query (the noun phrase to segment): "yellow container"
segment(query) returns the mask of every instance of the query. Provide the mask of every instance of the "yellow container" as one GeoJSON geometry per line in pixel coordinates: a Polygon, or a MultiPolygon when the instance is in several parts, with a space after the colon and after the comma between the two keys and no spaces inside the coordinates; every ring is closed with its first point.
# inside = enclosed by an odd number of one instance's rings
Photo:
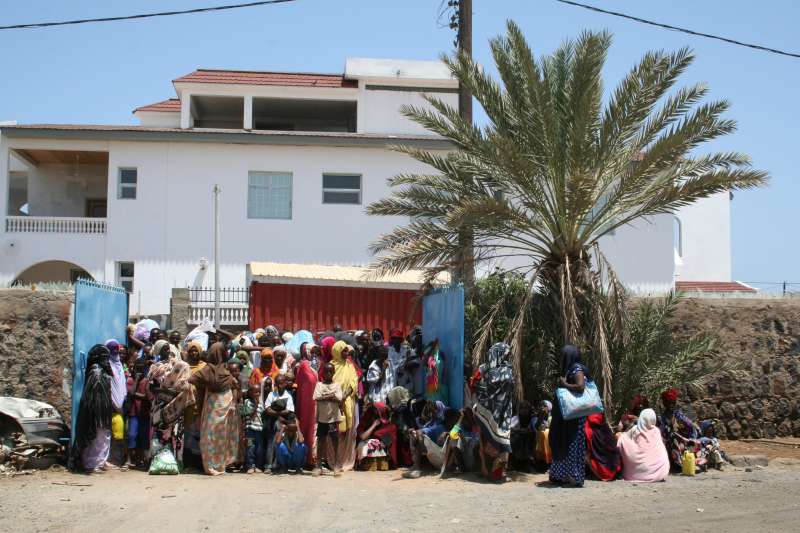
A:
{"type": "Polygon", "coordinates": [[[120,413],[115,413],[112,417],[112,422],[111,426],[112,432],[112,438],[115,440],[120,440],[124,439],[124,419],[120,413]]]}
{"type": "Polygon", "coordinates": [[[686,476],[695,476],[696,472],[696,458],[694,453],[689,451],[685,451],[682,458],[682,474],[686,476]]]}

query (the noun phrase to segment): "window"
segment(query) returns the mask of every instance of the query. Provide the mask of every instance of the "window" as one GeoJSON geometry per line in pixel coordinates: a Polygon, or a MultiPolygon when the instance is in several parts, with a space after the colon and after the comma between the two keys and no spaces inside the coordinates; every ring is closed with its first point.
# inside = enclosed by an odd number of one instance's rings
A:
{"type": "Polygon", "coordinates": [[[248,188],[248,218],[281,219],[292,219],[292,174],[288,173],[258,172],[250,172],[248,188]]]}
{"type": "Polygon", "coordinates": [[[325,204],[361,204],[361,175],[323,174],[323,197],[322,202],[325,204]]]}
{"type": "Polygon", "coordinates": [[[136,199],[137,182],[138,178],[138,172],[136,168],[120,168],[118,171],[118,199],[136,199]]]}
{"type": "Polygon", "coordinates": [[[117,285],[123,287],[128,293],[132,293],[134,288],[134,262],[117,262],[116,281],[117,285]]]}

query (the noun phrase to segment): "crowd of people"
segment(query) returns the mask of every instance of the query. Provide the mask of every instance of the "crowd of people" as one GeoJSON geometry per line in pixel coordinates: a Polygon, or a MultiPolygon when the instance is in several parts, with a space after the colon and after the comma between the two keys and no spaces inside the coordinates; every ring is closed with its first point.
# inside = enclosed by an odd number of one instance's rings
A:
{"type": "MultiPolygon", "coordinates": [[[[306,330],[282,332],[273,326],[235,335],[220,329],[189,335],[131,326],[124,344],[115,338],[94,346],[87,355],[84,383],[70,457],[72,469],[99,474],[110,469],[144,469],[153,474],[175,474],[195,470],[214,476],[228,472],[285,474],[338,475],[352,469],[371,471],[404,468],[403,477],[418,478],[427,467],[443,476],[475,471],[493,482],[505,481],[508,470],[549,472],[550,483],[581,487],[587,474],[605,482],[618,478],[642,482],[664,481],[672,468],[681,469],[690,451],[699,470],[721,466],[725,459],[710,421],[697,425],[677,407],[678,390],[664,391],[660,417],[639,394],[616,426],[612,427],[602,413],[566,420],[558,401],[515,402],[515,377],[508,344],[494,344],[478,369],[464,364],[463,408],[450,408],[451,398],[461,398],[462,390],[451,391],[445,355],[436,340],[423,344],[421,327],[414,327],[408,336],[394,328],[386,338],[380,329],[345,331],[338,327],[316,334],[306,330]]],[[[580,395],[592,377],[577,348],[569,345],[561,351],[561,379],[557,386],[580,395]]]]}

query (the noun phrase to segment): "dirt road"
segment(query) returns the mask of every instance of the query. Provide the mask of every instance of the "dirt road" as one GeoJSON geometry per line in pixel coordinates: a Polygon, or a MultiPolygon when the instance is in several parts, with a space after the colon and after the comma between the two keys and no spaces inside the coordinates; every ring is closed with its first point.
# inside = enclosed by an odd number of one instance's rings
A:
{"type": "Polygon", "coordinates": [[[440,480],[432,475],[418,480],[403,480],[399,471],[376,473],[346,473],[343,477],[277,476],[230,474],[215,479],[203,475],[149,476],[141,472],[118,472],[92,476],[74,475],[64,472],[40,472],[33,475],[0,479],[0,531],[266,531],[368,531],[375,532],[494,530],[529,531],[710,531],[800,531],[800,463],[776,460],[768,468],[747,470],[734,468],[688,478],[673,476],[665,484],[639,485],[618,481],[610,483],[588,482],[584,489],[541,488],[535,484],[545,476],[523,476],[501,486],[485,484],[473,478],[440,480]]]}

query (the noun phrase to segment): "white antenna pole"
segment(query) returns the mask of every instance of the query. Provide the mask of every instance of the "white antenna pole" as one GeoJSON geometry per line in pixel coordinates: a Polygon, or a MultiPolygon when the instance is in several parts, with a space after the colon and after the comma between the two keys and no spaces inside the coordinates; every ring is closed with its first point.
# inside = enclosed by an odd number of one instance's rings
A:
{"type": "Polygon", "coordinates": [[[220,303],[220,279],[219,256],[219,231],[220,227],[219,210],[219,195],[221,190],[218,184],[215,184],[213,189],[214,201],[214,290],[214,324],[217,329],[221,326],[220,303]]]}

